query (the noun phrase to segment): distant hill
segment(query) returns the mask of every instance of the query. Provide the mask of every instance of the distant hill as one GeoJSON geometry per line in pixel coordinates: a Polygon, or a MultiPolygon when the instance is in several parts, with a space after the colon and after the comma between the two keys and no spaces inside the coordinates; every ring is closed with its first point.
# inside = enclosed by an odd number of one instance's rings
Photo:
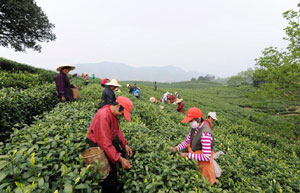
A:
{"type": "Polygon", "coordinates": [[[148,81],[169,82],[173,82],[186,81],[191,80],[192,76],[196,78],[205,74],[196,71],[188,72],[178,67],[171,66],[155,67],[133,67],[129,65],[121,63],[105,62],[101,62],[99,63],[75,64],[76,69],[72,73],[76,73],[80,74],[83,72],[87,72],[90,76],[93,72],[98,78],[104,78],[106,77],[111,78],[115,78],[119,80],[133,80],[148,81]]]}

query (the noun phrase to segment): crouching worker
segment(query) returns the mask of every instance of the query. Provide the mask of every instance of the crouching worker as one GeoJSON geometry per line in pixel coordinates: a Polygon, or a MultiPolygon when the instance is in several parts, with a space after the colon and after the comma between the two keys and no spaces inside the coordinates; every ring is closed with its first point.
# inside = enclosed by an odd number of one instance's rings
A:
{"type": "Polygon", "coordinates": [[[213,155],[213,130],[211,124],[216,118],[216,114],[212,113],[208,114],[208,119],[202,121],[203,114],[199,108],[194,107],[189,109],[188,109],[186,117],[181,123],[190,123],[191,130],[184,142],[183,142],[176,147],[171,148],[173,152],[177,152],[186,148],[187,148],[189,153],[181,153],[180,156],[183,157],[188,157],[189,159],[193,159],[198,161],[199,169],[204,177],[209,180],[210,184],[212,185],[215,183],[216,179],[214,165],[213,160],[214,162],[213,155]]]}
{"type": "Polygon", "coordinates": [[[130,158],[133,155],[132,150],[128,145],[128,143],[125,139],[122,131],[119,127],[119,123],[118,118],[124,116],[127,121],[131,121],[130,112],[133,108],[133,104],[127,97],[119,96],[113,104],[105,106],[97,111],[90,125],[88,133],[88,139],[90,147],[95,147],[99,146],[103,149],[108,159],[110,164],[111,170],[109,174],[102,184],[102,193],[116,193],[123,192],[123,185],[118,181],[117,174],[117,164],[120,163],[122,168],[129,169],[132,167],[128,159],[127,161],[124,157],[126,153],[130,158]]]}

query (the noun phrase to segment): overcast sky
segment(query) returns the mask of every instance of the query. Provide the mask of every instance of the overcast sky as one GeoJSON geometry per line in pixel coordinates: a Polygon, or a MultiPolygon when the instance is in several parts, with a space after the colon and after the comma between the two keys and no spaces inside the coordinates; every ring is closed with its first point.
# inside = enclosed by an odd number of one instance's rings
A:
{"type": "Polygon", "coordinates": [[[15,52],[11,49],[0,47],[0,56],[23,63],[39,67],[53,70],[61,64],[95,63],[105,61],[125,63],[135,67],[150,66],[160,66],[173,65],[188,70],[197,70],[205,74],[207,73],[222,77],[230,76],[254,66],[254,59],[260,56],[263,49],[270,46],[285,47],[287,43],[282,39],[285,34],[283,30],[287,25],[287,21],[281,16],[283,12],[292,9],[296,10],[299,0],[173,0],[72,0],[36,0],[37,4],[41,7],[55,27],[54,32],[57,37],[56,41],[42,44],[42,52],[40,53],[29,50],[25,53],[15,52]]]}

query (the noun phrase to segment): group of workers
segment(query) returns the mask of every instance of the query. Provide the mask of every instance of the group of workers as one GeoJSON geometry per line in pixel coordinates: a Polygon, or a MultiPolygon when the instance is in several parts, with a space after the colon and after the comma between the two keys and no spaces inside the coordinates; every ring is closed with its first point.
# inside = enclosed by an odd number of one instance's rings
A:
{"type": "Polygon", "coordinates": [[[139,98],[141,94],[141,89],[136,86],[136,84],[135,82],[133,86],[132,86],[129,84],[127,84],[127,88],[129,89],[129,93],[130,93],[137,98],[139,98]]]}
{"type": "MultiPolygon", "coordinates": [[[[100,147],[104,151],[109,163],[111,169],[108,175],[101,184],[103,193],[116,193],[123,192],[123,184],[118,180],[117,173],[117,164],[120,164],[122,168],[129,169],[132,167],[129,160],[125,158],[126,154],[131,158],[133,155],[133,151],[126,140],[122,131],[119,126],[119,118],[124,116],[127,121],[131,121],[130,113],[134,105],[129,98],[122,96],[116,97],[114,93],[114,89],[121,87],[117,80],[113,79],[108,82],[108,79],[104,79],[102,83],[105,88],[102,95],[102,100],[99,109],[92,120],[88,130],[87,140],[90,147],[100,147]]],[[[215,184],[216,179],[214,161],[213,143],[214,139],[213,129],[212,125],[217,119],[216,112],[208,112],[207,119],[203,120],[203,115],[200,109],[195,107],[193,107],[188,109],[187,113],[181,123],[189,123],[190,127],[190,132],[183,142],[175,147],[169,148],[173,152],[178,152],[184,149],[188,149],[188,153],[181,153],[180,156],[198,161],[199,169],[203,175],[208,179],[211,185],[215,184]]],[[[56,70],[60,72],[55,79],[58,92],[58,96],[63,102],[73,99],[71,88],[75,88],[78,86],[70,84],[67,73],[76,67],[71,66],[61,66],[56,70]]],[[[184,113],[184,103],[182,98],[176,92],[174,97],[170,97],[172,93],[166,92],[161,99],[161,102],[165,102],[169,101],[172,103],[182,104],[180,112],[184,113]]],[[[140,89],[136,87],[136,83],[132,88],[128,83],[129,92],[132,93],[135,91],[140,89]]],[[[158,102],[153,96],[149,101],[158,102]]]]}
{"type": "MultiPolygon", "coordinates": [[[[176,91],[175,93],[175,97],[171,92],[170,94],[167,90],[167,92],[163,94],[160,100],[161,103],[164,104],[169,102],[175,105],[177,104],[176,111],[180,112],[180,113],[184,114],[184,102],[183,97],[182,99],[176,91]]],[[[150,97],[149,101],[156,104],[158,103],[158,100],[154,97],[150,97]]],[[[161,107],[163,107],[162,105],[161,107]]]]}

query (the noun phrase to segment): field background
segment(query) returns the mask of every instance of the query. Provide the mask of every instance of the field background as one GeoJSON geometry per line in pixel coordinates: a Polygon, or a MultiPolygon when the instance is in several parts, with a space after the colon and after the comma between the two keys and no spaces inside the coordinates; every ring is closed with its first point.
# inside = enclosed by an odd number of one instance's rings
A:
{"type": "MultiPolygon", "coordinates": [[[[215,83],[201,81],[173,83],[158,83],[158,90],[154,91],[154,82],[139,82],[123,81],[121,92],[116,94],[128,97],[133,101],[132,122],[126,122],[121,117],[120,124],[125,136],[134,152],[134,157],[129,159],[133,167],[127,171],[120,169],[120,178],[125,184],[125,192],[283,192],[300,192],[300,120],[299,103],[289,103],[289,101],[275,101],[271,99],[267,101],[258,101],[251,95],[256,90],[252,86],[228,87],[215,83]],[[176,106],[172,104],[164,104],[164,109],[159,108],[161,104],[151,104],[148,99],[153,96],[159,99],[167,91],[174,93],[178,92],[185,102],[185,112],[191,107],[199,107],[205,116],[209,111],[216,111],[219,121],[214,125],[215,151],[222,151],[226,154],[216,160],[224,172],[213,187],[199,174],[196,162],[182,158],[177,154],[170,153],[169,147],[182,143],[189,131],[189,125],[180,123],[184,116],[175,111],[176,106]],[[126,83],[136,83],[141,89],[141,98],[137,99],[127,92],[126,83]]],[[[75,102],[62,104],[57,100],[54,79],[56,73],[35,68],[1,58],[0,85],[1,130],[0,155],[0,192],[101,192],[100,182],[101,175],[83,164],[80,153],[87,148],[86,137],[88,127],[99,105],[103,89],[100,85],[101,79],[91,80],[89,85],[85,86],[83,77],[71,78],[71,82],[80,87],[81,98],[75,102]]]]}

